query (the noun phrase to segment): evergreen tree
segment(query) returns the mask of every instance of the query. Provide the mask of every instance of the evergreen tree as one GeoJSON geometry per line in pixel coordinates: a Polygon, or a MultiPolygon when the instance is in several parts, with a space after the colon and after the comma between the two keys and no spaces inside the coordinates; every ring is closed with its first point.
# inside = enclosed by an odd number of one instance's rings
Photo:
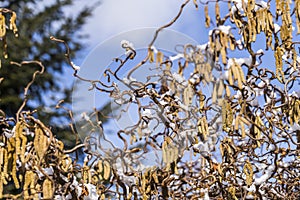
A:
{"type": "MultiPolygon", "coordinates": [[[[28,65],[19,67],[10,63],[11,61],[20,62],[27,60],[38,60],[42,62],[45,67],[45,72],[36,78],[34,83],[30,88],[28,99],[29,101],[24,109],[27,110],[37,110],[36,114],[39,119],[49,125],[58,138],[62,139],[66,144],[67,149],[75,146],[75,135],[70,133],[70,127],[66,126],[66,114],[55,109],[55,106],[59,100],[63,99],[65,103],[70,103],[71,87],[64,84],[61,78],[64,74],[66,64],[64,54],[65,49],[64,46],[50,40],[51,35],[64,40],[69,44],[72,52],[72,58],[76,58],[80,52],[84,47],[84,40],[87,36],[80,32],[89,17],[90,17],[95,6],[89,7],[85,6],[82,0],[82,8],[76,13],[68,14],[65,9],[70,9],[75,2],[74,0],[57,0],[49,2],[38,0],[16,0],[10,1],[4,0],[0,0],[0,7],[9,9],[13,11],[17,14],[16,24],[18,29],[18,36],[16,39],[13,33],[8,32],[6,35],[7,49],[0,48],[1,61],[0,77],[4,78],[0,85],[0,109],[9,117],[14,117],[23,101],[24,95],[24,89],[31,80],[34,72],[39,69],[39,66],[33,65],[28,65]],[[5,52],[8,52],[6,57],[5,52]]],[[[5,24],[9,24],[9,20],[7,16],[5,24]]]]}
{"type": "Polygon", "coordinates": [[[8,59],[2,59],[1,75],[4,79],[0,87],[0,94],[1,98],[0,107],[8,116],[14,117],[23,100],[22,96],[25,86],[31,80],[33,72],[38,69],[37,66],[24,66],[20,67],[10,64],[11,61],[20,62],[26,60],[40,60],[46,68],[45,73],[41,76],[37,77],[36,82],[30,88],[29,97],[30,101],[26,109],[38,109],[37,113],[39,118],[48,124],[53,124],[53,119],[61,115],[61,113],[55,113],[54,109],[45,109],[45,106],[53,108],[59,99],[63,99],[68,103],[70,95],[70,88],[67,87],[59,80],[64,71],[65,61],[64,53],[65,49],[49,39],[51,35],[64,40],[69,44],[73,53],[73,59],[84,47],[83,40],[86,36],[80,32],[89,16],[91,16],[93,8],[83,6],[79,12],[72,16],[66,15],[65,9],[71,7],[75,0],[56,0],[51,3],[39,0],[13,0],[15,1],[0,0],[0,7],[7,8],[16,12],[17,16],[18,38],[12,38],[14,34],[7,34],[8,51],[8,59]]]}

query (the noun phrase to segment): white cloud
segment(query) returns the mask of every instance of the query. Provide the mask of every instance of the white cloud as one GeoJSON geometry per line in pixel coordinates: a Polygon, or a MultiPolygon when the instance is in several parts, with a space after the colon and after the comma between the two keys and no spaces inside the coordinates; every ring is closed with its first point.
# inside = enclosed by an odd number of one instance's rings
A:
{"type": "MultiPolygon", "coordinates": [[[[84,32],[88,32],[90,36],[89,43],[91,44],[91,48],[96,46],[99,43],[112,36],[122,32],[128,31],[134,29],[146,27],[159,27],[171,21],[175,17],[179,10],[181,5],[185,1],[181,0],[103,0],[99,6],[94,10],[93,17],[89,19],[87,24],[85,27],[84,32]]],[[[196,14],[196,9],[191,5],[187,6],[188,12],[187,10],[182,14],[189,14],[192,8],[196,14]]],[[[179,25],[180,24],[176,24],[170,28],[178,29],[179,25]]],[[[96,1],[91,1],[86,5],[92,5],[96,1]]],[[[77,1],[78,5],[82,4],[82,1],[77,1]]],[[[76,13],[76,9],[72,11],[76,13]]],[[[182,24],[182,19],[179,23],[182,24]]],[[[81,7],[79,5],[78,9],[81,7]]]]}

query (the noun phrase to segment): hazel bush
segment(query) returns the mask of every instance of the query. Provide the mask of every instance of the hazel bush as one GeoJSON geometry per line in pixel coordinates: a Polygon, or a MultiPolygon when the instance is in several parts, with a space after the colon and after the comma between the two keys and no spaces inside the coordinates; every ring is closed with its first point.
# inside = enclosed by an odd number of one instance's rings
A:
{"type": "MultiPolygon", "coordinates": [[[[72,149],[66,150],[62,142],[57,140],[49,128],[33,116],[34,111],[24,111],[28,89],[38,75],[43,73],[44,67],[39,61],[26,61],[14,64],[21,66],[31,63],[39,65],[41,69],[34,74],[32,80],[25,89],[24,101],[15,118],[9,118],[2,112],[0,118],[0,124],[4,131],[0,137],[0,197],[10,199],[194,199],[300,199],[300,103],[298,85],[300,68],[299,48],[297,38],[300,31],[300,1],[280,0],[272,1],[252,0],[208,1],[186,0],[179,8],[178,14],[167,24],[157,29],[148,47],[146,56],[141,59],[139,53],[129,41],[122,41],[121,46],[124,50],[125,57],[115,59],[117,69],[107,68],[100,79],[92,80],[79,74],[80,67],[72,62],[68,43],[54,36],[49,39],[60,44],[64,44],[66,49],[66,61],[74,71],[74,78],[90,84],[91,88],[104,95],[108,95],[116,104],[137,105],[138,119],[135,124],[116,131],[115,135],[123,144],[122,148],[114,146],[114,142],[107,139],[108,134],[99,119],[92,119],[99,111],[84,114],[84,118],[93,131],[87,132],[84,140],[72,149]],[[171,26],[177,21],[188,4],[193,4],[203,15],[202,22],[209,30],[207,43],[198,45],[184,44],[177,55],[168,56],[155,45],[155,40],[162,30],[171,26]],[[154,82],[151,76],[144,83],[133,78],[134,71],[149,63],[157,71],[154,82]],[[150,151],[161,152],[161,160],[150,167],[139,160],[150,151]],[[104,149],[92,133],[97,133],[99,137],[111,143],[114,148],[104,149]],[[137,65],[131,66],[122,79],[118,71],[133,60],[137,60],[137,65]],[[81,163],[74,154],[79,149],[84,149],[85,159],[81,163]],[[208,93],[201,90],[208,84],[212,85],[212,92],[208,93]],[[17,194],[6,193],[9,186],[18,190],[17,194]],[[126,89],[120,89],[117,83],[126,85],[126,89]],[[247,55],[244,58],[235,55],[247,55]],[[158,126],[164,128],[157,130],[158,126]]],[[[4,17],[11,17],[11,28],[16,35],[15,12],[4,9],[0,9],[0,33],[3,39],[7,33],[4,17]]],[[[70,113],[71,123],[75,135],[74,120],[70,113]]],[[[63,108],[63,103],[59,101],[57,108],[63,108]]]]}

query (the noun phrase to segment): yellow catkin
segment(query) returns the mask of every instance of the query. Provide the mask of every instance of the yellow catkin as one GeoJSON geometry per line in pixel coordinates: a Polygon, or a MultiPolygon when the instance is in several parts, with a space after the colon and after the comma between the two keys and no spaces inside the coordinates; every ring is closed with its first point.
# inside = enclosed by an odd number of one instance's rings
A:
{"type": "Polygon", "coordinates": [[[5,37],[6,33],[6,30],[5,17],[1,12],[0,14],[0,38],[1,38],[5,37]]]}
{"type": "Polygon", "coordinates": [[[215,3],[215,10],[216,24],[218,25],[220,21],[220,9],[218,1],[215,3]]]}
{"type": "Polygon", "coordinates": [[[201,117],[198,121],[197,125],[198,129],[198,133],[202,136],[206,133],[204,133],[204,128],[202,124],[202,119],[201,117]]]}
{"type": "Polygon", "coordinates": [[[230,103],[226,100],[224,99],[222,103],[222,127],[224,131],[229,132],[231,130],[233,119],[233,113],[230,103]]]}
{"type": "Polygon", "coordinates": [[[21,137],[21,142],[22,140],[21,147],[21,153],[20,158],[22,163],[25,163],[25,156],[27,141],[27,137],[22,134],[21,137]]]}
{"type": "Polygon", "coordinates": [[[253,17],[250,21],[250,22],[252,26],[252,32],[251,41],[254,42],[256,41],[256,34],[257,36],[256,28],[257,26],[256,21],[253,17]]]}
{"type": "Polygon", "coordinates": [[[237,71],[238,69],[239,76],[242,82],[243,83],[247,82],[246,81],[244,73],[241,66],[240,65],[236,65],[237,67],[237,71]]]}
{"type": "Polygon", "coordinates": [[[206,63],[204,66],[203,71],[204,69],[204,79],[206,83],[206,84],[211,82],[212,80],[212,72],[211,74],[212,70],[211,72],[211,67],[209,63],[206,63]]]}
{"type": "Polygon", "coordinates": [[[217,83],[215,84],[214,85],[212,97],[212,102],[213,104],[216,103],[217,99],[217,92],[218,84],[217,83]]]}
{"type": "Polygon", "coordinates": [[[249,39],[250,35],[247,31],[243,30],[242,33],[243,39],[245,43],[249,43],[249,39]]]}
{"type": "Polygon", "coordinates": [[[13,32],[16,38],[17,36],[18,38],[18,32],[17,34],[18,30],[16,24],[16,20],[17,16],[15,12],[12,12],[12,14],[10,20],[10,29],[14,31],[13,32]]]}
{"type": "Polygon", "coordinates": [[[300,0],[295,0],[295,7],[296,21],[297,30],[297,34],[300,34],[300,0]]]}
{"type": "Polygon", "coordinates": [[[149,48],[148,53],[149,62],[152,63],[154,62],[154,51],[150,49],[149,48]]]}
{"type": "Polygon", "coordinates": [[[298,125],[300,116],[299,113],[300,115],[300,102],[299,100],[295,100],[295,99],[290,102],[291,108],[289,111],[289,121],[290,125],[294,125],[292,124],[297,123],[298,125]]]}
{"type": "Polygon", "coordinates": [[[8,176],[8,154],[7,149],[3,149],[3,158],[2,169],[2,173],[1,178],[4,184],[7,184],[7,180],[6,179],[8,176]]]}
{"type": "Polygon", "coordinates": [[[218,98],[222,98],[224,91],[224,85],[223,80],[220,80],[218,86],[217,92],[217,96],[218,98]]]}
{"type": "Polygon", "coordinates": [[[46,178],[43,183],[43,198],[46,199],[52,199],[53,197],[53,186],[51,180],[50,180],[47,178],[46,178]]]}
{"type": "Polygon", "coordinates": [[[167,140],[165,140],[162,145],[163,157],[163,161],[164,163],[168,163],[169,161],[167,151],[167,145],[168,145],[166,141],[167,140]]]}
{"type": "MultiPolygon", "coordinates": [[[[176,162],[178,155],[178,149],[171,143],[172,141],[173,140],[169,137],[165,137],[165,140],[162,145],[163,157],[163,161],[166,165],[166,171],[170,170],[172,161],[173,162],[176,162]]],[[[175,171],[177,170],[176,168],[175,171]]]]}
{"type": "Polygon", "coordinates": [[[39,158],[40,159],[42,159],[47,149],[48,138],[45,135],[43,131],[40,127],[36,127],[35,132],[34,143],[34,147],[39,158]]]}
{"type": "Polygon", "coordinates": [[[229,97],[231,96],[231,92],[229,86],[226,84],[225,86],[226,96],[229,97]]]}
{"type": "Polygon", "coordinates": [[[265,9],[266,16],[267,20],[266,18],[267,23],[266,26],[267,26],[265,30],[265,33],[269,33],[273,31],[271,30],[274,30],[274,26],[273,17],[272,13],[267,9],[265,9]]]}
{"type": "Polygon", "coordinates": [[[233,62],[234,63],[231,67],[232,72],[234,79],[232,80],[237,80],[238,86],[241,90],[243,88],[243,84],[245,81],[244,74],[241,68],[235,61],[234,59],[233,62]]]}
{"type": "Polygon", "coordinates": [[[2,200],[3,196],[3,182],[1,177],[0,182],[0,197],[2,200]]]}
{"type": "Polygon", "coordinates": [[[224,35],[222,45],[223,43],[225,47],[228,48],[229,48],[229,39],[230,41],[229,37],[229,33],[227,34],[222,32],[224,35]]]}
{"type": "Polygon", "coordinates": [[[288,1],[283,1],[282,4],[282,12],[283,10],[282,19],[282,24],[280,34],[281,40],[284,41],[284,47],[289,50],[290,48],[291,50],[292,40],[292,24],[290,6],[290,2],[288,1]]]}
{"type": "Polygon", "coordinates": [[[16,148],[16,154],[18,157],[21,153],[21,142],[20,135],[22,134],[23,126],[21,122],[17,122],[15,130],[15,134],[16,148]]]}
{"type": "Polygon", "coordinates": [[[204,9],[205,17],[205,24],[206,28],[209,28],[210,26],[211,19],[208,12],[208,5],[205,5],[204,9]]]}
{"type": "MultiPolygon", "coordinates": [[[[170,147],[168,147],[167,152],[169,160],[169,163],[167,164],[171,164],[174,159],[174,155],[175,156],[173,151],[172,151],[170,147]]],[[[169,166],[170,168],[170,165],[169,166]]]]}
{"type": "Polygon", "coordinates": [[[24,198],[27,199],[32,195],[35,193],[35,173],[32,171],[26,171],[25,176],[23,189],[24,193],[24,198]],[[30,190],[30,194],[29,192],[30,190]]]}
{"type": "Polygon", "coordinates": [[[103,163],[103,169],[104,171],[103,176],[104,180],[109,180],[111,172],[111,168],[109,162],[105,160],[103,163]]]}
{"type": "Polygon", "coordinates": [[[13,155],[13,158],[12,169],[11,173],[15,187],[18,189],[20,188],[20,184],[18,179],[17,176],[17,168],[16,164],[17,160],[17,156],[15,152],[13,155]]]}
{"type": "Polygon", "coordinates": [[[157,175],[157,173],[155,171],[152,175],[153,179],[156,184],[160,183],[159,182],[157,175]]]}
{"type": "Polygon", "coordinates": [[[15,153],[15,139],[16,138],[12,137],[8,139],[7,145],[7,149],[8,153],[7,162],[6,171],[8,171],[9,176],[13,176],[15,163],[16,162],[15,159],[14,160],[16,154],[15,153]]]}
{"type": "Polygon", "coordinates": [[[295,49],[296,48],[292,48],[292,54],[293,62],[292,66],[293,64],[293,68],[296,72],[297,68],[297,53],[295,49]]]}
{"type": "Polygon", "coordinates": [[[205,142],[209,133],[208,130],[208,124],[205,116],[201,118],[201,123],[202,131],[204,132],[202,132],[204,140],[205,142]]]}
{"type": "Polygon", "coordinates": [[[293,125],[294,121],[294,107],[295,101],[293,98],[290,102],[291,107],[290,108],[288,112],[290,113],[288,113],[289,115],[289,121],[290,125],[293,125]]]}
{"type": "Polygon", "coordinates": [[[261,133],[260,128],[257,127],[261,127],[263,124],[261,119],[260,116],[257,116],[255,120],[255,124],[256,124],[254,127],[254,133],[257,139],[258,137],[259,139],[259,135],[261,135],[261,133]]]}
{"type": "MultiPolygon", "coordinates": [[[[285,1],[285,17],[287,21],[288,24],[292,24],[291,13],[290,5],[290,1],[288,0],[289,1],[285,1]]],[[[291,26],[290,28],[292,28],[291,26]]]]}
{"type": "Polygon", "coordinates": [[[90,169],[88,166],[84,166],[82,169],[82,178],[84,183],[90,183],[91,178],[90,169]]]}
{"type": "MultiPolygon", "coordinates": [[[[39,189],[40,185],[35,183],[35,181],[32,181],[30,185],[31,190],[30,191],[33,198],[33,200],[39,200],[39,195],[37,191],[39,189]]],[[[33,180],[35,180],[35,174],[34,172],[33,180]]]]}
{"type": "Polygon", "coordinates": [[[274,53],[275,58],[276,70],[276,75],[277,79],[281,82],[283,82],[284,78],[284,74],[282,68],[283,67],[282,56],[284,51],[281,47],[277,47],[274,53]]]}
{"type": "Polygon", "coordinates": [[[156,64],[159,65],[163,62],[163,58],[164,56],[162,52],[160,51],[158,51],[156,55],[156,64]]]}
{"type": "Polygon", "coordinates": [[[300,115],[300,101],[298,100],[296,100],[294,106],[294,119],[295,123],[299,124],[299,119],[300,117],[299,113],[300,115]]]}
{"type": "Polygon", "coordinates": [[[249,160],[246,160],[246,162],[244,166],[243,171],[246,176],[246,182],[247,186],[251,186],[253,182],[253,171],[251,163],[250,164],[249,160]]]}
{"type": "Polygon", "coordinates": [[[276,0],[276,20],[278,19],[278,15],[279,17],[282,13],[282,0],[276,0]]]}
{"type": "Polygon", "coordinates": [[[262,146],[261,145],[260,141],[259,140],[260,138],[261,140],[261,132],[259,128],[258,127],[262,128],[263,126],[264,128],[264,124],[261,118],[259,117],[261,116],[257,116],[255,120],[255,124],[258,125],[254,127],[254,130],[255,138],[258,139],[256,142],[258,147],[262,146]]]}
{"type": "Polygon", "coordinates": [[[240,115],[236,115],[238,116],[235,118],[235,124],[234,129],[236,132],[239,128],[240,122],[239,124],[240,119],[239,121],[240,115]]]}
{"type": "Polygon", "coordinates": [[[255,7],[255,0],[248,0],[247,7],[247,12],[249,13],[253,11],[255,7]]]}
{"type": "Polygon", "coordinates": [[[205,105],[205,97],[200,89],[197,93],[198,93],[199,101],[199,107],[201,111],[204,107],[205,105]]]}
{"type": "Polygon", "coordinates": [[[226,101],[227,100],[223,99],[222,104],[222,108],[221,113],[222,111],[221,115],[222,114],[223,130],[227,129],[226,128],[226,122],[225,121],[227,112],[226,114],[226,101]]]}
{"type": "Polygon", "coordinates": [[[223,142],[221,142],[219,147],[222,158],[224,158],[224,147],[223,142]]]}
{"type": "Polygon", "coordinates": [[[232,187],[229,187],[228,192],[228,199],[233,200],[238,200],[238,198],[236,196],[236,190],[234,186],[230,186],[232,187]]]}
{"type": "Polygon", "coordinates": [[[1,147],[0,148],[0,166],[2,169],[2,165],[3,167],[5,161],[4,160],[4,151],[7,150],[1,147]]]}
{"type": "Polygon", "coordinates": [[[242,135],[241,133],[242,138],[245,138],[246,134],[245,129],[245,125],[241,119],[239,122],[241,127],[241,131],[242,135]]]}
{"type": "Polygon", "coordinates": [[[183,101],[184,99],[183,103],[188,106],[191,105],[192,101],[192,97],[194,96],[194,92],[192,87],[189,83],[188,86],[184,89],[183,96],[183,101]]]}
{"type": "MultiPolygon", "coordinates": [[[[7,152],[5,148],[0,147],[0,169],[4,169],[7,164],[6,161],[7,163],[7,152]]],[[[0,172],[0,198],[2,198],[3,192],[3,186],[7,184],[6,178],[7,174],[7,170],[4,170],[0,172]]]]}
{"type": "Polygon", "coordinates": [[[104,172],[103,171],[103,161],[101,160],[99,160],[97,164],[98,168],[97,172],[100,173],[104,172]]]}
{"type": "Polygon", "coordinates": [[[264,14],[263,9],[259,9],[256,13],[256,18],[255,18],[257,26],[256,27],[256,32],[259,34],[262,30],[263,32],[263,23],[265,23],[264,18],[264,14]]]}
{"type": "Polygon", "coordinates": [[[230,68],[231,71],[233,76],[233,81],[234,81],[238,80],[239,74],[238,70],[236,66],[235,59],[233,59],[233,63],[230,68]]]}
{"type": "Polygon", "coordinates": [[[20,157],[22,163],[26,162],[25,161],[25,154],[26,150],[27,138],[23,133],[23,130],[25,127],[23,123],[24,122],[17,122],[16,127],[15,135],[16,147],[16,153],[17,157],[20,157]]]}
{"type": "Polygon", "coordinates": [[[219,34],[221,46],[226,48],[230,47],[228,45],[228,34],[223,32],[220,32],[219,34]]]}
{"type": "Polygon", "coordinates": [[[214,50],[215,48],[215,43],[213,39],[213,37],[211,34],[209,37],[209,41],[210,49],[214,50]]]}
{"type": "Polygon", "coordinates": [[[255,22],[256,22],[253,15],[253,12],[252,12],[255,6],[255,0],[248,0],[248,2],[246,8],[246,13],[248,20],[248,25],[247,23],[248,29],[248,40],[244,40],[247,41],[249,43],[254,42],[256,38],[256,26],[255,22]]]}
{"type": "Polygon", "coordinates": [[[229,85],[233,85],[234,83],[233,75],[232,66],[230,66],[230,68],[228,70],[228,81],[229,85]]]}

